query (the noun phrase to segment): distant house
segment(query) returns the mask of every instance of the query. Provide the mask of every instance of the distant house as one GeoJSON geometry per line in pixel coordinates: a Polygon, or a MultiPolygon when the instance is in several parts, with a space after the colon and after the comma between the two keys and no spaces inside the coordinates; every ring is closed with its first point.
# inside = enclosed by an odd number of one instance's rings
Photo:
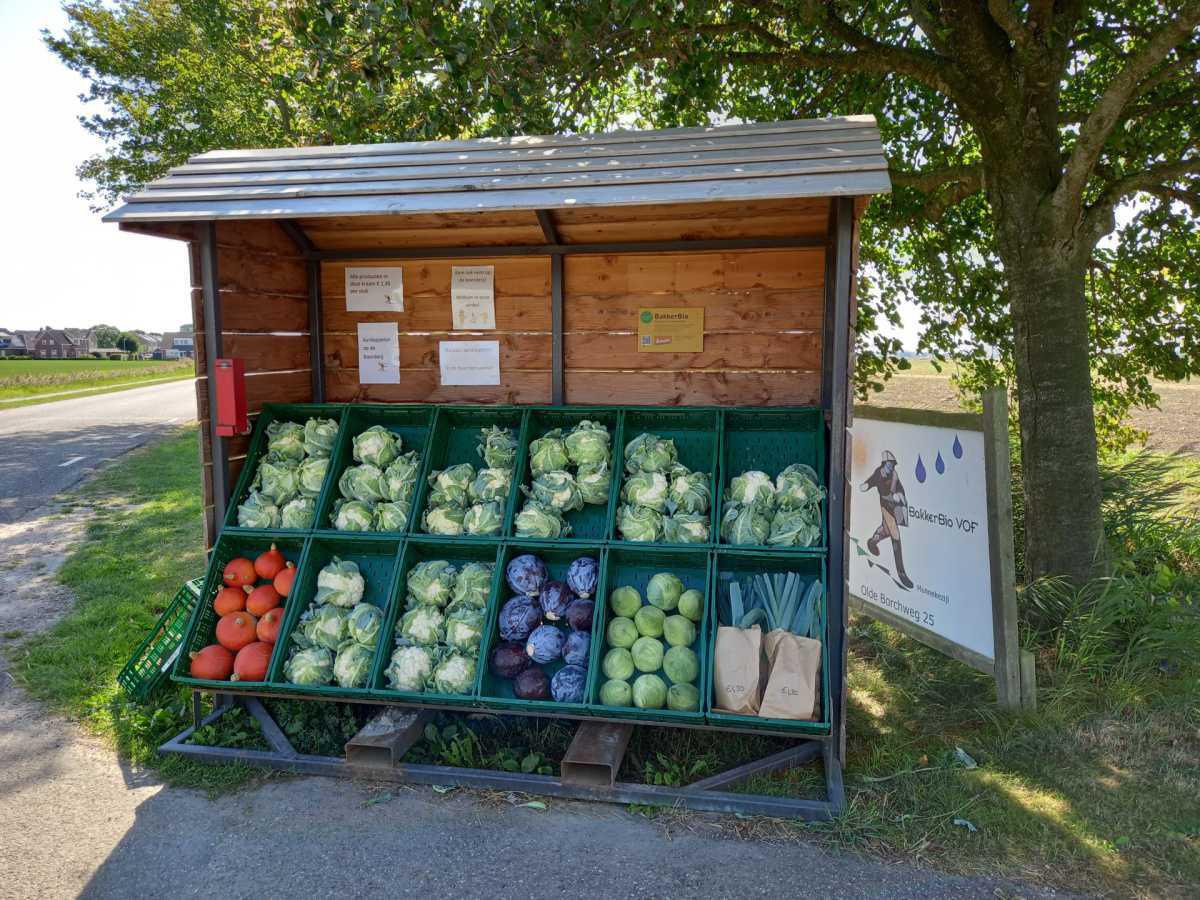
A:
{"type": "Polygon", "coordinates": [[[131,332],[142,342],[142,355],[148,357],[161,347],[163,335],[158,333],[138,331],[131,332]]]}
{"type": "Polygon", "coordinates": [[[192,332],[168,332],[163,334],[159,347],[160,351],[155,353],[156,358],[170,359],[193,358],[195,353],[194,336],[192,332]]]}
{"type": "Polygon", "coordinates": [[[46,326],[36,333],[29,354],[41,359],[68,358],[82,358],[90,356],[96,349],[96,341],[92,331],[81,329],[56,329],[46,326]]]}
{"type": "Polygon", "coordinates": [[[26,345],[24,335],[18,331],[12,331],[5,329],[0,329],[0,356],[17,356],[26,355],[28,351],[26,345]]]}

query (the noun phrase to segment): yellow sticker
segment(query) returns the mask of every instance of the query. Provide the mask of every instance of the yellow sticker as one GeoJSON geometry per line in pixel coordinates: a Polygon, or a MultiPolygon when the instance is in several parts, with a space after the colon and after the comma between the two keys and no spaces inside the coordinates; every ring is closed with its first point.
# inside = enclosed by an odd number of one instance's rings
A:
{"type": "Polygon", "coordinates": [[[641,308],[638,317],[638,352],[694,353],[703,351],[704,333],[704,310],[687,308],[641,308]]]}

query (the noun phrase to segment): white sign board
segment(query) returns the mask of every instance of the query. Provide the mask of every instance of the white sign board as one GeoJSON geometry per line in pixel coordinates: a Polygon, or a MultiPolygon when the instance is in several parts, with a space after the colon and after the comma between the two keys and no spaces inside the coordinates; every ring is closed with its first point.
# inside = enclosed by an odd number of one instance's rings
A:
{"type": "Polygon", "coordinates": [[[457,330],[495,330],[494,266],[453,266],[452,271],[451,292],[453,328],[457,330]]]}
{"type": "Polygon", "coordinates": [[[347,311],[374,312],[404,312],[403,271],[401,267],[347,267],[345,271],[345,294],[347,311]]]}
{"type": "Polygon", "coordinates": [[[358,323],[358,352],[359,382],[363,384],[396,384],[400,381],[398,335],[398,328],[395,322],[385,323],[358,323]]]}
{"type": "Polygon", "coordinates": [[[995,653],[984,440],[983,432],[855,417],[850,481],[849,592],[863,601],[992,660],[995,653]]]}
{"type": "Polygon", "coordinates": [[[439,345],[439,357],[441,381],[442,385],[500,385],[499,341],[441,341],[439,345]]]}

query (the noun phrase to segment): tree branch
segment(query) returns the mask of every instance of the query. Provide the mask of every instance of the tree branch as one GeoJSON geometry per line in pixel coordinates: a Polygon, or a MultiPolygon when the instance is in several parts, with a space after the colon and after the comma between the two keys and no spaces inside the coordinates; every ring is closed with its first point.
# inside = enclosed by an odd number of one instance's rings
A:
{"type": "Polygon", "coordinates": [[[913,172],[889,167],[889,175],[894,185],[914,189],[928,195],[921,208],[920,217],[931,222],[938,222],[946,210],[972,194],[979,192],[983,187],[983,170],[979,163],[913,172]]]}
{"type": "Polygon", "coordinates": [[[987,5],[988,11],[992,18],[1010,39],[1015,47],[1024,53],[1030,49],[1034,44],[1033,36],[1027,24],[1020,19],[1009,0],[988,0],[987,5]]]}
{"type": "Polygon", "coordinates": [[[1099,99],[1081,128],[1078,139],[1065,168],[1063,177],[1055,191],[1053,202],[1064,223],[1070,223],[1077,216],[1082,204],[1083,191],[1110,135],[1127,103],[1137,94],[1139,84],[1158,65],[1162,62],[1175,46],[1185,40],[1200,22],[1200,2],[1191,2],[1181,10],[1178,16],[1155,32],[1126,63],[1124,68],[1115,76],[1099,99]]]}
{"type": "MultiPolygon", "coordinates": [[[[1105,187],[1097,199],[1086,211],[1082,220],[1081,232],[1086,246],[1080,245],[1079,251],[1089,254],[1097,241],[1111,231],[1114,225],[1114,209],[1124,198],[1141,191],[1161,195],[1164,191],[1177,190],[1172,183],[1193,175],[1200,175],[1200,156],[1152,166],[1114,181],[1105,187]]],[[[1184,193],[1195,195],[1193,191],[1185,189],[1184,193]]]]}

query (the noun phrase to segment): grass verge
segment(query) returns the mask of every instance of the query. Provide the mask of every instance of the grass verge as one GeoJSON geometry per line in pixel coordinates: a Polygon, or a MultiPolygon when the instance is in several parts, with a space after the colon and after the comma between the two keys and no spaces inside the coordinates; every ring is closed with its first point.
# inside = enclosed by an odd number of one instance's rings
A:
{"type": "Polygon", "coordinates": [[[60,400],[89,396],[194,377],[194,363],[190,360],[163,361],[65,360],[0,361],[0,410],[60,400]]]}
{"type": "MultiPolygon", "coordinates": [[[[1041,707],[1036,715],[1014,717],[997,712],[989,680],[865,618],[852,623],[846,815],[827,825],[726,817],[720,827],[735,838],[811,841],[966,874],[999,874],[1067,888],[1130,895],[1187,895],[1200,881],[1200,672],[1191,656],[1165,645],[1162,666],[1104,665],[1096,641],[1126,642],[1124,635],[1096,635],[1074,623],[1061,630],[1060,643],[1040,642],[1041,707]]],[[[48,632],[17,646],[14,672],[34,695],[108,737],[132,764],[153,767],[167,781],[220,793],[258,776],[247,767],[202,765],[154,753],[158,744],[187,725],[187,692],[167,684],[146,706],[127,703],[115,688],[114,676],[179,585],[202,569],[195,431],[190,428],[109,468],[78,494],[78,501],[97,507],[85,542],[64,567],[60,576],[80,600],[76,610],[48,632]]],[[[409,755],[411,761],[553,773],[573,731],[570,723],[489,716],[443,716],[409,755]]],[[[644,727],[635,730],[620,778],[658,784],[682,785],[781,747],[779,740],[644,727]]],[[[333,754],[370,712],[352,705],[270,701],[270,711],[302,752],[333,754]]],[[[1197,573],[1184,557],[1172,566],[1160,552],[1128,575],[1157,584],[1159,598],[1193,590],[1197,573]]],[[[820,796],[820,767],[807,766],[756,779],[741,790],[784,795],[820,796]]],[[[250,716],[228,715],[202,736],[207,744],[259,746],[262,737],[250,716]]],[[[688,828],[699,819],[672,812],[641,810],[672,828],[688,828]]],[[[1155,539],[1142,530],[1137,539],[1143,546],[1155,539]]],[[[1157,539],[1179,541],[1177,530],[1157,539]]]]}

